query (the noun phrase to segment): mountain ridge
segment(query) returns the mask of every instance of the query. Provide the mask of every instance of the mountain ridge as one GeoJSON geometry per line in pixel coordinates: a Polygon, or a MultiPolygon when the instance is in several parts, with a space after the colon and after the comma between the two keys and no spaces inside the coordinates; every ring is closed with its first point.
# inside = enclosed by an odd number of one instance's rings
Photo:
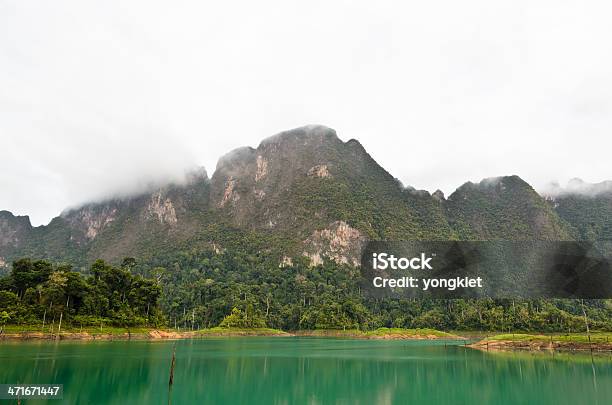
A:
{"type": "MultiPolygon", "coordinates": [[[[211,177],[202,168],[190,174],[184,184],[169,184],[132,196],[91,203],[64,211],[45,226],[33,227],[27,216],[15,216],[7,211],[0,211],[0,267],[20,256],[46,257],[56,260],[71,260],[82,265],[100,257],[114,262],[125,256],[150,257],[177,249],[216,249],[224,244],[245,243],[254,249],[275,250],[281,262],[305,255],[313,264],[321,263],[325,257],[344,263],[358,264],[360,245],[371,239],[522,239],[568,240],[582,238],[597,239],[612,230],[609,217],[595,218],[600,224],[591,226],[593,219],[576,216],[582,206],[588,206],[592,201],[565,194],[553,198],[542,196],[517,175],[484,179],[478,183],[466,182],[446,198],[439,190],[433,193],[404,186],[374,160],[357,140],[342,141],[333,129],[319,125],[311,125],[282,132],[262,140],[256,148],[244,147],[234,149],[220,158],[211,177]]],[[[600,193],[596,204],[601,213],[612,212],[608,193],[600,193]]]]}

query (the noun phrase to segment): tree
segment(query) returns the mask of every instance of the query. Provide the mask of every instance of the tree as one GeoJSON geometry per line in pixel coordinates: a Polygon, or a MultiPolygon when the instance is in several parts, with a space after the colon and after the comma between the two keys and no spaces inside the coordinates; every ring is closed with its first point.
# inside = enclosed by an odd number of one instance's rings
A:
{"type": "Polygon", "coordinates": [[[10,316],[7,311],[0,311],[0,325],[2,326],[0,329],[0,335],[2,331],[7,322],[10,320],[10,316]]]}
{"type": "Polygon", "coordinates": [[[121,267],[131,271],[137,264],[137,262],[135,258],[131,257],[127,257],[122,260],[121,267]]]}
{"type": "Polygon", "coordinates": [[[231,314],[226,316],[220,324],[219,327],[233,328],[262,328],[266,327],[265,321],[262,317],[258,315],[253,312],[250,315],[235,307],[231,310],[231,314]]]}

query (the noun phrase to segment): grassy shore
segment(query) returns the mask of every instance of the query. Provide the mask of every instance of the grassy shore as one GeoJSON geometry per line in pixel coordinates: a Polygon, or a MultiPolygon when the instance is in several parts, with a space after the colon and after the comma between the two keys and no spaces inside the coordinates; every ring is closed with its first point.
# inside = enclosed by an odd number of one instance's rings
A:
{"type": "Polygon", "coordinates": [[[612,350],[612,333],[608,332],[592,332],[589,337],[586,333],[572,334],[537,334],[515,333],[509,333],[494,335],[481,340],[470,345],[472,347],[485,350],[585,350],[608,351],[612,350]]]}
{"type": "Polygon", "coordinates": [[[297,331],[293,333],[298,336],[342,337],[368,339],[431,339],[463,339],[462,337],[433,329],[424,328],[420,329],[386,328],[380,328],[372,331],[363,331],[355,329],[345,330],[317,330],[297,331]]]}
{"type": "Polygon", "coordinates": [[[216,327],[212,328],[199,330],[194,332],[194,337],[201,336],[203,337],[208,336],[290,336],[292,335],[281,330],[269,328],[256,328],[252,329],[242,328],[233,328],[216,327]]]}
{"type": "MultiPolygon", "coordinates": [[[[77,333],[86,333],[92,335],[118,335],[130,333],[135,334],[146,333],[154,328],[147,327],[135,327],[127,328],[103,325],[103,326],[81,326],[62,325],[61,333],[73,334],[77,333]]],[[[48,324],[43,328],[39,325],[6,325],[2,328],[4,336],[5,335],[35,333],[49,334],[50,335],[58,333],[58,328],[56,324],[52,329],[48,324]]]]}
{"type": "Polygon", "coordinates": [[[3,330],[0,339],[51,339],[74,340],[101,340],[124,339],[176,339],[233,336],[294,336],[337,337],[367,339],[463,339],[462,337],[433,329],[417,329],[383,328],[372,331],[363,331],[355,329],[347,330],[308,330],[289,332],[268,328],[256,328],[252,329],[215,327],[207,329],[195,330],[176,330],[172,329],[140,327],[136,328],[126,328],[105,326],[99,327],[79,327],[65,326],[58,335],[57,327],[53,331],[48,327],[43,331],[40,326],[26,325],[6,325],[3,330]]]}
{"type": "Polygon", "coordinates": [[[69,326],[63,327],[58,334],[57,326],[53,329],[45,327],[44,331],[40,326],[26,325],[6,325],[0,335],[0,339],[19,339],[24,340],[37,339],[87,340],[139,339],[177,339],[222,336],[291,336],[284,331],[268,328],[255,328],[251,329],[231,328],[222,328],[218,327],[198,330],[179,330],[164,328],[140,327],[133,327],[129,328],[108,326],[94,327],[79,327],[69,326]]]}

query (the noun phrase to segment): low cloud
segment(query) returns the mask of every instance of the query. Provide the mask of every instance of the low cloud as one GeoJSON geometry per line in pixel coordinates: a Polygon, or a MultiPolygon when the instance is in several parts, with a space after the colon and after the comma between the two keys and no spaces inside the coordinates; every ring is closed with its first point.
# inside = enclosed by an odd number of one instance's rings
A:
{"type": "Polygon", "coordinates": [[[612,54],[607,51],[612,33],[609,1],[578,2],[493,2],[487,1],[399,2],[390,0],[341,2],[272,0],[210,3],[178,0],[173,6],[143,0],[91,2],[72,0],[40,1],[5,0],[0,7],[0,207],[31,217],[34,224],[44,224],[68,206],[145,189],[150,184],[179,179],[193,166],[205,166],[211,174],[219,157],[239,146],[255,145],[273,133],[317,122],[335,129],[341,139],[357,138],[374,159],[404,184],[431,191],[440,189],[448,195],[463,183],[495,175],[516,174],[540,190],[553,179],[563,183],[576,176],[594,182],[612,178],[609,154],[612,144],[612,54]]]}
{"type": "Polygon", "coordinates": [[[612,194],[612,181],[606,181],[598,183],[587,183],[578,178],[574,178],[569,181],[565,187],[563,187],[558,183],[551,183],[546,187],[541,190],[541,193],[546,196],[553,197],[557,197],[569,195],[579,195],[591,197],[594,197],[605,194],[612,194]]]}

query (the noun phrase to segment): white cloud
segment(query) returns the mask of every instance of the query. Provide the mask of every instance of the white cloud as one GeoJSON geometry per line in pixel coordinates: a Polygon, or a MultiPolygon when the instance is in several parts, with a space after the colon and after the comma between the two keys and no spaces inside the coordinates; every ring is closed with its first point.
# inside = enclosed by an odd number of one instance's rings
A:
{"type": "Polygon", "coordinates": [[[237,146],[258,144],[261,139],[279,131],[315,122],[335,128],[342,139],[358,138],[377,161],[406,184],[431,190],[440,188],[448,194],[465,181],[516,173],[539,188],[550,181],[564,182],[576,176],[594,182],[612,178],[609,156],[612,121],[612,49],[609,45],[612,31],[608,18],[612,9],[607,2],[553,1],[462,2],[318,1],[154,2],[4,1],[0,5],[0,208],[31,215],[34,223],[45,223],[65,207],[135,187],[145,181],[180,177],[186,168],[202,163],[211,173],[218,157],[237,146]]]}

